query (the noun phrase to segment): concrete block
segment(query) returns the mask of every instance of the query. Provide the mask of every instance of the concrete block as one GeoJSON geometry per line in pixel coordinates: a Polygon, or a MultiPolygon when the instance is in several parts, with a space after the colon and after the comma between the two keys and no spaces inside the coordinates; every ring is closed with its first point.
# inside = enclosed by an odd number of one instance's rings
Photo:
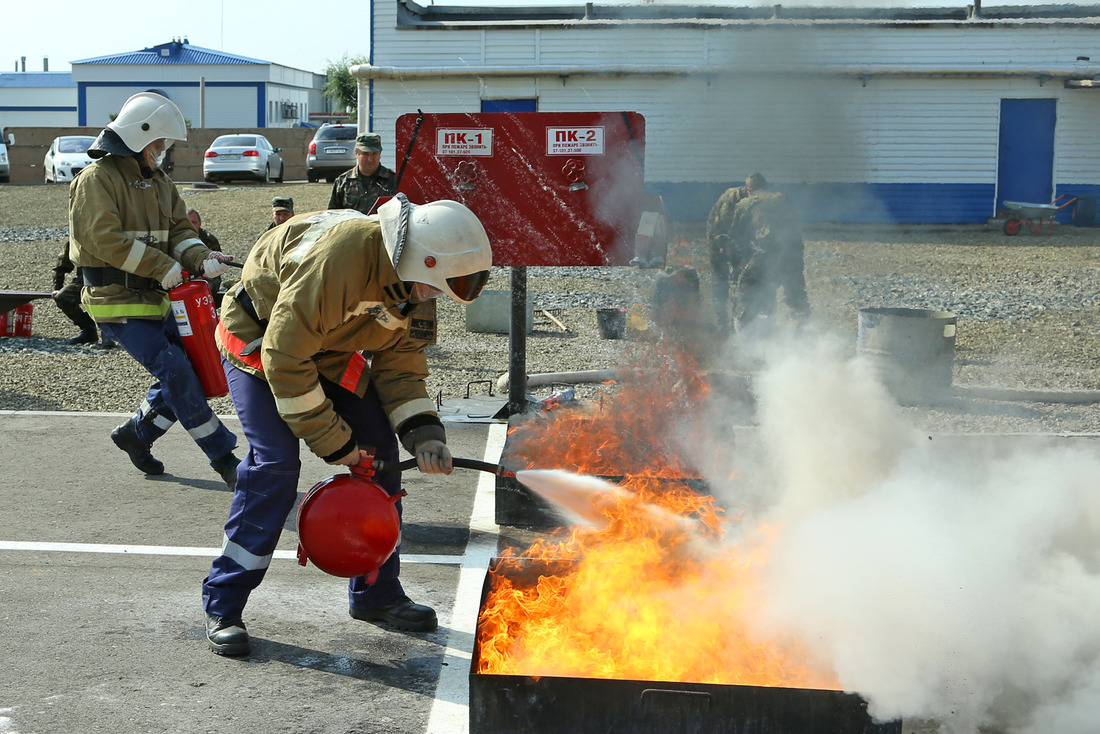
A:
{"type": "MultiPolygon", "coordinates": [[[[503,290],[485,290],[474,302],[466,306],[465,312],[466,328],[467,332],[486,333],[510,333],[511,315],[511,292],[503,290]]],[[[529,333],[533,328],[534,317],[532,301],[528,297],[526,320],[526,327],[529,333]]]]}

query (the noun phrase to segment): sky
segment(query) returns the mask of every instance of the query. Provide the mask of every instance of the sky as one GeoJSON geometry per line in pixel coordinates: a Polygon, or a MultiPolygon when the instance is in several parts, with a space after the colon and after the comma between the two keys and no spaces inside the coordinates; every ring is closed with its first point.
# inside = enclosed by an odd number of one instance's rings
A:
{"type": "MultiPolygon", "coordinates": [[[[13,72],[24,55],[27,71],[42,71],[44,57],[48,57],[50,71],[69,71],[71,61],[139,50],[185,36],[192,45],[258,59],[319,73],[344,56],[365,58],[369,53],[369,3],[349,4],[337,14],[333,5],[314,6],[301,0],[195,0],[151,11],[148,0],[114,0],[99,9],[83,0],[39,0],[35,2],[7,2],[3,12],[5,33],[0,71],[13,72]],[[350,17],[359,12],[362,18],[350,17]]],[[[970,0],[785,0],[785,5],[875,5],[895,7],[931,6],[940,7],[966,6],[970,0]]],[[[556,6],[583,4],[582,0],[445,0],[437,5],[556,6]]],[[[665,4],[724,5],[773,5],[775,0],[659,0],[665,4]]],[[[1049,3],[1023,0],[985,0],[983,6],[1049,3]]],[[[629,0],[598,0],[597,5],[630,4],[629,0]]],[[[434,0],[418,0],[429,6],[434,0]]]]}

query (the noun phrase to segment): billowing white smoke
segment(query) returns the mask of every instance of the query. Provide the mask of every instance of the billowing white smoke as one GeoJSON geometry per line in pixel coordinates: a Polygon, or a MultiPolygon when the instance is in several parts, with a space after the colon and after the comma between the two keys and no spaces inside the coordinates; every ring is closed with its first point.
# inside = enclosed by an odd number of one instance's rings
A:
{"type": "Polygon", "coordinates": [[[786,356],[770,344],[769,362],[757,383],[761,456],[758,464],[774,491],[752,515],[778,530],[770,559],[755,595],[761,601],[753,625],[763,635],[797,634],[834,667],[844,687],[864,695],[878,718],[930,718],[941,722],[944,732],[975,734],[980,726],[998,726],[1014,734],[1094,734],[1100,727],[1100,455],[1095,449],[1071,446],[1069,440],[1021,440],[1007,449],[992,438],[925,436],[909,425],[865,364],[805,338],[786,356]]]}

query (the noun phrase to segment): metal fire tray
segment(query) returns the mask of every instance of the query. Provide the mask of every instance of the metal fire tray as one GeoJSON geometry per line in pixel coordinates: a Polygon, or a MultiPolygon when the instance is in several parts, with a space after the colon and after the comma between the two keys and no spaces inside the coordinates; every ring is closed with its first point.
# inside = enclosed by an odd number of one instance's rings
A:
{"type": "MultiPolygon", "coordinates": [[[[867,703],[856,694],[827,690],[649,681],[484,674],[478,673],[481,647],[475,638],[470,675],[469,734],[604,734],[611,733],[632,734],[902,734],[902,721],[875,723],[867,712],[867,703]]],[[[492,577],[500,565],[500,559],[492,560],[482,590],[481,609],[490,590],[492,577]]],[[[537,574],[538,563],[535,568],[517,570],[516,575],[537,574]]]]}
{"type": "Polygon", "coordinates": [[[0,291],[0,313],[6,313],[33,300],[52,297],[52,292],[18,291],[0,291]]]}

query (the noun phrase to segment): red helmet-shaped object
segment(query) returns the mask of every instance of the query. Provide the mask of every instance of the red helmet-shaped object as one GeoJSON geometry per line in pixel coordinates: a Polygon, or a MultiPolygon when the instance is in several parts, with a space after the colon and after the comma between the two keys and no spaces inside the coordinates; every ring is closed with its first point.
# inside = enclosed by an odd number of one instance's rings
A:
{"type": "Polygon", "coordinates": [[[392,554],[400,539],[400,519],[395,504],[405,492],[390,497],[381,486],[371,479],[374,471],[370,468],[354,466],[350,475],[343,474],[324,479],[311,488],[300,504],[297,513],[297,524],[299,536],[298,561],[303,566],[309,561],[328,574],[341,577],[367,576],[369,581],[392,554]]]}

